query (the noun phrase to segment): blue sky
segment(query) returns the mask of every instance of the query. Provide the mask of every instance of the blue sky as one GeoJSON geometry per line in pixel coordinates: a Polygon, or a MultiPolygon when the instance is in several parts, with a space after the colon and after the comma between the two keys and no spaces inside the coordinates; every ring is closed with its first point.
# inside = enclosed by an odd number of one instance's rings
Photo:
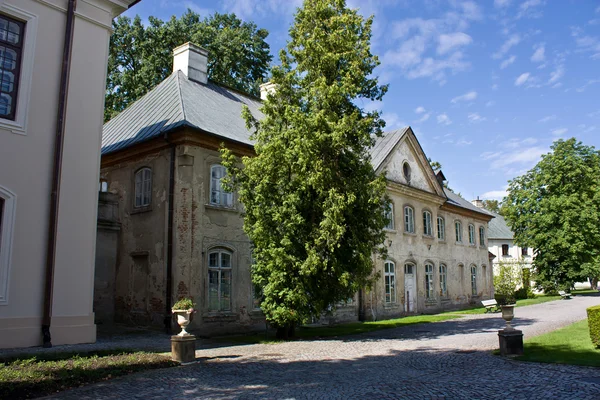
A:
{"type": "MultiPolygon", "coordinates": [[[[502,198],[509,180],[529,170],[558,138],[575,137],[586,145],[600,146],[600,0],[492,0],[479,2],[455,0],[348,0],[348,4],[365,15],[375,15],[372,51],[379,56],[382,64],[377,71],[381,83],[389,83],[390,88],[382,102],[363,106],[381,109],[389,130],[410,124],[428,156],[440,162],[452,188],[469,200],[477,196],[484,198],[502,198]]],[[[273,56],[284,46],[295,8],[301,4],[299,0],[144,0],[125,14],[131,16],[138,14],[145,20],[151,15],[164,19],[183,13],[188,7],[204,15],[216,12],[233,12],[244,20],[254,21],[258,26],[270,30],[268,40],[273,56]]]]}

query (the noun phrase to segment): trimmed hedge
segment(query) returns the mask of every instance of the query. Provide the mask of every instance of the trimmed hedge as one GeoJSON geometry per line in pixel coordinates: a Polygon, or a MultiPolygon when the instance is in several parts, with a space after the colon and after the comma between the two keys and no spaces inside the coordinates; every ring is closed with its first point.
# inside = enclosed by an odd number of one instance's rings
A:
{"type": "Polygon", "coordinates": [[[595,306],[587,308],[588,321],[588,325],[590,333],[590,337],[592,342],[596,347],[600,348],[600,304],[599,306],[595,306]]]}

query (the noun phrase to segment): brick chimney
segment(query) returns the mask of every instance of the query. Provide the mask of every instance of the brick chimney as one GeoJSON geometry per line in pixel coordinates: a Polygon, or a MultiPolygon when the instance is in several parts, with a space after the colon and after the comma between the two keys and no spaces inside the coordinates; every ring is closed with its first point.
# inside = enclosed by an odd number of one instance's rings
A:
{"type": "Polygon", "coordinates": [[[479,208],[484,208],[483,201],[484,200],[480,200],[478,195],[477,199],[471,201],[472,204],[479,208]]]}
{"type": "Polygon", "coordinates": [[[191,80],[202,84],[206,84],[208,79],[207,74],[207,65],[208,51],[203,48],[192,43],[189,42],[177,47],[173,51],[173,72],[180,70],[191,80]]]}

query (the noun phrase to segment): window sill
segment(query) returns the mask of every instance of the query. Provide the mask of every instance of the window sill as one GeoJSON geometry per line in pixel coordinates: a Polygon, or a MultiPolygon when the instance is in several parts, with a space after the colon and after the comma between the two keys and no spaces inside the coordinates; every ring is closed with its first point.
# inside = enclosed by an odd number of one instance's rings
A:
{"type": "Polygon", "coordinates": [[[400,308],[400,305],[396,303],[385,303],[383,307],[387,310],[398,309],[400,308]]]}
{"type": "Polygon", "coordinates": [[[387,233],[392,233],[396,234],[397,232],[398,231],[394,229],[384,228],[384,231],[387,233]]]}
{"type": "Polygon", "coordinates": [[[423,239],[432,240],[434,240],[434,237],[432,235],[428,235],[424,234],[422,235],[423,239]]]}
{"type": "Polygon", "coordinates": [[[210,209],[229,212],[236,213],[238,213],[238,210],[234,207],[227,207],[219,205],[211,204],[205,204],[205,209],[210,209]]]}
{"type": "Polygon", "coordinates": [[[152,211],[152,207],[151,205],[149,206],[139,207],[135,207],[130,211],[130,215],[138,214],[152,211]]]}
{"type": "Polygon", "coordinates": [[[465,244],[462,242],[456,241],[455,244],[457,245],[461,245],[461,246],[465,244]]]}
{"type": "Polygon", "coordinates": [[[417,236],[416,233],[412,232],[410,232],[404,231],[403,234],[406,235],[415,237],[417,236]]]}
{"type": "Polygon", "coordinates": [[[438,239],[438,243],[444,244],[448,243],[444,240],[446,239],[438,239]]]}
{"type": "Polygon", "coordinates": [[[2,130],[6,130],[16,134],[26,135],[26,133],[25,129],[23,125],[17,122],[11,120],[0,118],[0,129],[2,130]]]}

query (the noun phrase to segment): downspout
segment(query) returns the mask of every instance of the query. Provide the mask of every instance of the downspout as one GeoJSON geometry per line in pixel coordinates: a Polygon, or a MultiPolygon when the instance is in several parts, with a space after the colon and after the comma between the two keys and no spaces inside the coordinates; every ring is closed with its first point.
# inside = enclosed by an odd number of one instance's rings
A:
{"type": "Polygon", "coordinates": [[[167,250],[166,271],[166,288],[165,311],[164,322],[166,334],[172,334],[172,313],[171,309],[172,295],[172,285],[173,241],[174,209],[175,172],[176,150],[176,146],[168,141],[166,134],[165,135],[165,140],[170,143],[170,164],[169,171],[168,216],[167,250]]]}
{"type": "Polygon", "coordinates": [[[64,141],[65,126],[69,80],[74,30],[74,19],[77,0],[68,0],[66,27],[64,41],[59,94],[55,144],[53,161],[52,186],[50,197],[50,208],[47,245],[46,253],[45,286],[42,324],[41,328],[43,337],[43,347],[52,347],[50,329],[52,313],[53,287],[55,264],[58,221],[61,175],[64,141]]]}

